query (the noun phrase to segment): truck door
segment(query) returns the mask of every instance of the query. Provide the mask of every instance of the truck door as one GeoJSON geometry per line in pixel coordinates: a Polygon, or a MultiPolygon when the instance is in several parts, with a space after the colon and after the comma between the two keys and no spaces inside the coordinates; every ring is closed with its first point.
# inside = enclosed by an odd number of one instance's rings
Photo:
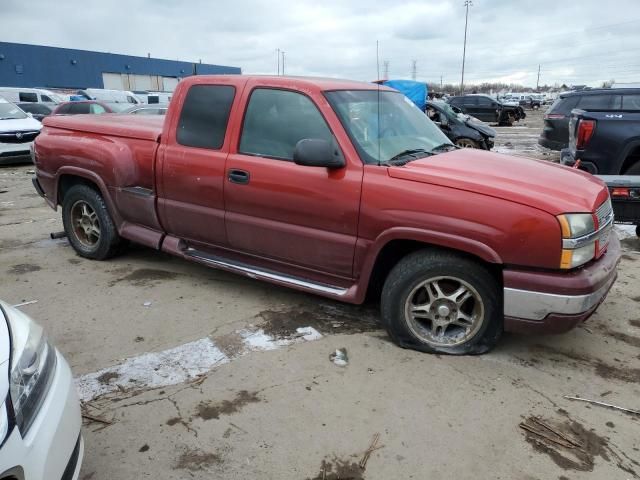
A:
{"type": "Polygon", "coordinates": [[[158,187],[158,212],[162,224],[169,234],[189,241],[215,245],[226,245],[223,192],[225,173],[225,163],[228,150],[227,125],[236,92],[234,85],[223,85],[196,84],[191,86],[186,94],[175,128],[170,129],[169,138],[163,139],[158,152],[158,168],[156,175],[158,187]]]}
{"type": "Polygon", "coordinates": [[[316,103],[323,101],[330,108],[324,99],[289,90],[261,87],[251,88],[251,81],[245,90],[242,105],[247,105],[240,131],[238,145],[232,145],[225,180],[226,228],[230,246],[236,250],[331,274],[350,277],[356,241],[363,167],[360,160],[347,159],[347,167],[332,170],[322,167],[299,166],[293,162],[293,152],[298,141],[308,138],[334,140],[334,135],[316,103]]]}

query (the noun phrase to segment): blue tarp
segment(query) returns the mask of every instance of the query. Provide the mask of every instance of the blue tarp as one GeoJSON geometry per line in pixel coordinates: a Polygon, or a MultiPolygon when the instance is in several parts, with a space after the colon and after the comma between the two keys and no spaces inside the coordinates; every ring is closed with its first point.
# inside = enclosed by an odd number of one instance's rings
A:
{"type": "Polygon", "coordinates": [[[427,87],[425,83],[409,80],[387,80],[381,83],[384,85],[397,90],[402,93],[407,97],[422,110],[425,110],[427,94],[427,87]]]}

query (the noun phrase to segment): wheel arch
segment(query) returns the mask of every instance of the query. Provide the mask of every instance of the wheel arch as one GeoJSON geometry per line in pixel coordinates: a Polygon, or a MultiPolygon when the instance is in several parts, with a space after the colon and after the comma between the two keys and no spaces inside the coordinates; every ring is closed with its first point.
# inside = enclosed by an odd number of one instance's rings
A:
{"type": "Polygon", "coordinates": [[[54,183],[54,196],[52,197],[56,199],[56,205],[62,205],[64,197],[71,187],[80,184],[85,185],[97,191],[101,195],[104,200],[110,215],[119,230],[122,220],[115,207],[106,185],[100,176],[91,171],[75,167],[62,167],[56,174],[56,179],[54,183]]]}
{"type": "Polygon", "coordinates": [[[361,292],[359,296],[363,301],[365,297],[372,298],[377,296],[387,275],[398,262],[407,255],[417,250],[430,248],[455,253],[482,264],[489,268],[499,282],[502,283],[502,259],[492,248],[478,241],[463,237],[437,232],[430,232],[411,229],[392,229],[379,237],[373,244],[363,266],[360,278],[361,292]]]}
{"type": "Polygon", "coordinates": [[[635,139],[626,145],[620,158],[620,166],[619,173],[624,174],[634,165],[640,161],[640,139],[635,139]]]}

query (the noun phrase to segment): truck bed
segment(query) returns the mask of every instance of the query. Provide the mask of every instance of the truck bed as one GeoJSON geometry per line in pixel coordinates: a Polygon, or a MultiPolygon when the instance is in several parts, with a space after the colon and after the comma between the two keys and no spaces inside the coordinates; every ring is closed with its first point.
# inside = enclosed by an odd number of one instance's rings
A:
{"type": "Polygon", "coordinates": [[[144,140],[158,141],[159,137],[162,132],[164,120],[164,116],[152,116],[117,114],[103,114],[101,115],[59,115],[46,117],[43,122],[45,127],[59,128],[67,130],[94,133],[111,136],[144,140]]]}

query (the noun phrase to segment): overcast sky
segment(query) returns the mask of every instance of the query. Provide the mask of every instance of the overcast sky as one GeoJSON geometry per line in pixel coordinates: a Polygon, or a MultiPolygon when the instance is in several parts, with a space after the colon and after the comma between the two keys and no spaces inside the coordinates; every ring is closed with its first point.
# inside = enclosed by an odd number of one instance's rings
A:
{"type": "MultiPolygon", "coordinates": [[[[460,83],[465,15],[464,1],[423,0],[419,1],[389,0],[191,0],[184,2],[169,0],[62,0],[0,0],[0,40],[146,56],[148,52],[154,57],[237,66],[245,73],[276,73],[276,48],[285,50],[286,74],[331,76],[367,80],[376,79],[376,40],[380,41],[380,73],[384,72],[384,61],[389,60],[389,78],[411,78],[412,59],[417,61],[417,79],[435,82],[460,83]]],[[[539,63],[541,67],[540,83],[597,84],[613,78],[620,82],[640,81],[640,0],[582,0],[569,2],[554,0],[474,0],[469,15],[465,83],[488,81],[514,82],[535,86],[539,63]]]]}

